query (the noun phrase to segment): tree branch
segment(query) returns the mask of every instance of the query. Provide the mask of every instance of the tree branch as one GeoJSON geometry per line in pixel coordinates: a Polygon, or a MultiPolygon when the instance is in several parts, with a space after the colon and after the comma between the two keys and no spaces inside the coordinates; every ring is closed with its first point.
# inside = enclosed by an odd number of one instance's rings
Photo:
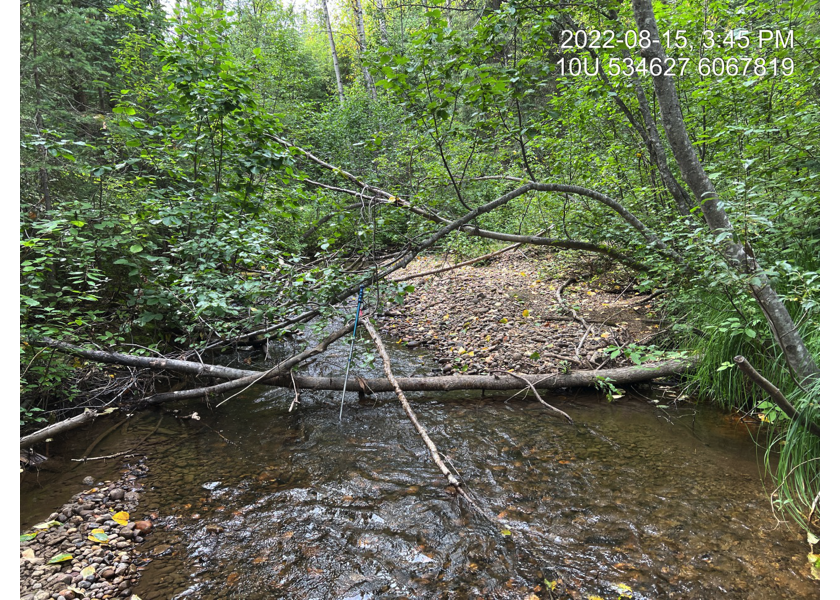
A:
{"type": "Polygon", "coordinates": [[[745,376],[756,384],[767,393],[772,401],[790,418],[793,423],[804,424],[805,428],[812,434],[818,437],[820,436],[820,429],[817,424],[809,420],[804,419],[801,415],[778,388],[760,374],[749,362],[745,357],[739,355],[732,359],[745,376]]]}

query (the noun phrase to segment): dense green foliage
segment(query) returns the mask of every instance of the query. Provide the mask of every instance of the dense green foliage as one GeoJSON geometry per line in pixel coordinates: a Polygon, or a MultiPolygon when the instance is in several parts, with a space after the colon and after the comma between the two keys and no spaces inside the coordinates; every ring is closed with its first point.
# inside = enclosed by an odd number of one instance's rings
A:
{"type": "MultiPolygon", "coordinates": [[[[356,27],[348,6],[331,15],[346,98],[340,101],[320,10],[309,13],[272,0],[221,3],[190,0],[168,15],[155,0],[33,1],[21,6],[21,284],[22,420],[30,421],[80,398],[73,363],[29,344],[44,335],[114,347],[133,343],[158,352],[202,347],[213,341],[265,328],[316,307],[327,314],[336,298],[368,276],[347,267],[351,260],[415,246],[442,225],[404,208],[396,198],[450,221],[514,189],[526,180],[579,186],[606,195],[638,219],[644,230],[594,196],[527,192],[475,220],[484,231],[531,235],[551,227],[552,237],[605,247],[639,266],[638,289],[665,289],[674,323],[669,345],[703,356],[691,389],[726,406],[761,412],[772,431],[771,453],[781,450],[778,503],[804,525],[819,488],[819,442],[778,412],[731,364],[742,353],[790,398],[805,418],[819,421],[819,382],[796,381],[751,290],[756,277],[728,261],[724,247],[733,239],[759,260],[817,362],[819,348],[819,13],[816,2],[682,1],[654,6],[660,30],[674,37],[666,50],[681,72],[675,78],[686,129],[733,225],[729,232],[708,229],[698,209],[682,212],[666,179],[668,170],[687,189],[671,152],[658,162],[642,108],[652,114],[664,148],[668,143],[648,70],[641,62],[631,6],[607,0],[570,8],[519,1],[483,5],[434,0],[425,7],[364,3],[368,51],[363,57],[353,43],[356,27]],[[379,84],[375,98],[366,88],[360,71],[366,64],[379,84]],[[614,46],[593,44],[591,31],[613,32],[614,46]],[[759,32],[779,30],[781,37],[759,48],[759,32]],[[309,161],[300,148],[308,150],[335,169],[309,161]],[[373,187],[394,196],[370,202],[373,187]],[[715,45],[705,48],[706,31],[714,33],[715,45]],[[590,47],[575,44],[585,30],[590,47]]],[[[457,231],[437,244],[471,254],[489,243],[483,238],[457,231]]]]}

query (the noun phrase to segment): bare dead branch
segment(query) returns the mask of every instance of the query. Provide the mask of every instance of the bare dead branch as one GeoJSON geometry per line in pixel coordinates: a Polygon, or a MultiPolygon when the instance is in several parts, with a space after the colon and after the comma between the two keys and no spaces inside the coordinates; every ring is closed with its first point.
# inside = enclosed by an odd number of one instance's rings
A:
{"type": "Polygon", "coordinates": [[[772,401],[790,418],[793,423],[804,424],[808,432],[818,437],[820,436],[820,429],[817,424],[809,420],[804,419],[801,415],[778,388],[760,374],[749,362],[745,357],[739,355],[732,359],[745,376],[756,384],[767,393],[772,401]]]}

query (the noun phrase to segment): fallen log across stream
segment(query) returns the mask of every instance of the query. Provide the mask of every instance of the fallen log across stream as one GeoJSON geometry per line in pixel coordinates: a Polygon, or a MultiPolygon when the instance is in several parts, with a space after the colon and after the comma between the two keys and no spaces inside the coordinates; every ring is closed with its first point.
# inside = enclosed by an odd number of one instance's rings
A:
{"type": "MultiPolygon", "coordinates": [[[[518,390],[529,384],[536,389],[552,389],[578,387],[594,387],[608,382],[619,386],[662,378],[673,378],[692,369],[697,361],[696,357],[678,360],[670,360],[634,366],[597,370],[575,370],[551,375],[518,373],[514,374],[425,376],[419,377],[395,377],[395,382],[404,391],[448,391],[471,390],[504,391],[518,390]]],[[[182,360],[143,357],[99,350],[90,350],[63,342],[46,338],[33,343],[97,362],[169,371],[224,380],[242,380],[241,386],[257,384],[302,389],[329,391],[341,391],[344,386],[344,377],[340,375],[326,377],[295,374],[293,383],[291,372],[271,376],[269,371],[264,372],[182,360]]],[[[388,378],[364,378],[367,389],[374,392],[393,392],[396,388],[388,378]]],[[[318,346],[296,356],[309,356],[325,349],[327,341],[332,342],[341,337],[336,332],[318,346]]],[[[347,391],[364,391],[359,381],[352,377],[347,383],[347,391]]],[[[50,435],[41,436],[36,432],[25,438],[28,446],[43,440],[50,435]]],[[[181,394],[157,394],[158,399],[180,399],[181,394]]],[[[137,400],[135,407],[149,404],[156,396],[137,400]]]]}

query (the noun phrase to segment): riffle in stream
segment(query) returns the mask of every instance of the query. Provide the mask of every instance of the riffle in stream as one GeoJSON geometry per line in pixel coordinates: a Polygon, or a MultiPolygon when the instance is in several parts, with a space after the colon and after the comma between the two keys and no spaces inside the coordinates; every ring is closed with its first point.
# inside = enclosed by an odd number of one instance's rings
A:
{"type": "MultiPolygon", "coordinates": [[[[461,392],[409,395],[423,425],[484,510],[499,521],[489,523],[452,494],[393,395],[383,394],[362,404],[349,392],[342,422],[337,421],[339,393],[303,392],[302,405],[290,415],[291,390],[252,388],[216,409],[197,402],[180,406],[182,414],[198,411],[200,421],[165,415],[148,453],[150,472],[138,511],[160,515],[155,531],[139,549],[152,558],[134,592],[144,600],[180,598],[224,599],[533,598],[713,598],[754,599],[819,598],[819,584],[807,577],[806,547],[797,527],[778,523],[763,488],[755,443],[746,428],[715,409],[692,404],[654,406],[642,400],[624,399],[611,403],[591,392],[543,396],[576,419],[576,427],[533,401],[461,392]]],[[[394,347],[391,352],[397,374],[423,372],[423,356],[394,347]]],[[[80,469],[51,483],[52,494],[78,492],[87,470],[80,469]]],[[[337,345],[312,373],[339,372],[347,350],[337,345]]],[[[135,415],[131,430],[150,431],[158,422],[159,414],[135,415]]],[[[130,445],[117,432],[96,451],[105,454],[130,445]]],[[[22,490],[21,506],[53,498],[42,489],[38,492],[22,490]]],[[[23,527],[39,516],[22,514],[23,527]]],[[[373,376],[375,367],[354,369],[373,376]]]]}

